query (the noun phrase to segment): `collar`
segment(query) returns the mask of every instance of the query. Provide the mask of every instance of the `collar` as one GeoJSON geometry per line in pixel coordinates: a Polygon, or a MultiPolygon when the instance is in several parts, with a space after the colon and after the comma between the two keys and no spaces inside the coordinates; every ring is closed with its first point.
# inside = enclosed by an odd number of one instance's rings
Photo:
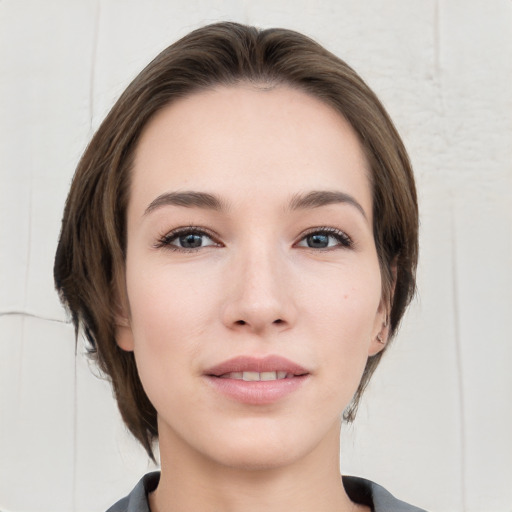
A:
{"type": "MultiPolygon", "coordinates": [[[[385,489],[371,481],[362,478],[350,476],[342,476],[343,485],[350,499],[356,503],[369,506],[373,512],[426,512],[425,510],[415,507],[397,499],[385,489]]],[[[130,494],[109,508],[107,512],[150,512],[148,500],[148,494],[155,490],[159,482],[160,476],[160,472],[156,471],[145,475],[138,483],[130,494]]]]}

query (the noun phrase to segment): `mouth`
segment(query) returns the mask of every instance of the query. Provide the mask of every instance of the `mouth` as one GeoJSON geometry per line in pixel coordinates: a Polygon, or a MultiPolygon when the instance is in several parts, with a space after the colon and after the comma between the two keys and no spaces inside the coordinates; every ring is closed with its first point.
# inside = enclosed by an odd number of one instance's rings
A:
{"type": "Polygon", "coordinates": [[[219,376],[218,377],[225,379],[229,379],[242,380],[247,382],[268,381],[282,380],[283,379],[296,377],[298,375],[284,371],[280,370],[278,371],[257,372],[253,371],[233,372],[226,373],[219,376]]]}
{"type": "Polygon", "coordinates": [[[240,356],[221,363],[204,372],[204,376],[213,389],[223,396],[241,403],[256,405],[262,405],[277,402],[301,387],[310,375],[309,371],[300,365],[280,356],[269,356],[262,358],[246,356],[240,356]]]}

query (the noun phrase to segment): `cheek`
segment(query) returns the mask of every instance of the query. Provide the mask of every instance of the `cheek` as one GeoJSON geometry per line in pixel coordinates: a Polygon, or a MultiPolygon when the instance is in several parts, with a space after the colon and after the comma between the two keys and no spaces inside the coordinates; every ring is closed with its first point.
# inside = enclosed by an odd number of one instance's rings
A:
{"type": "Polygon", "coordinates": [[[141,270],[143,264],[128,266],[127,273],[127,288],[131,315],[135,329],[139,331],[162,331],[168,335],[177,332],[181,336],[191,335],[204,324],[205,319],[210,313],[208,306],[211,302],[212,287],[203,279],[196,274],[182,271],[179,267],[175,268],[164,263],[148,265],[145,270],[141,270]]]}
{"type": "MultiPolygon", "coordinates": [[[[159,375],[176,376],[183,375],[194,370],[191,366],[200,348],[198,342],[202,338],[207,327],[212,321],[211,297],[194,282],[184,276],[184,272],[174,272],[158,266],[141,272],[142,265],[127,267],[127,288],[130,308],[135,357],[144,387],[151,386],[151,382],[159,379],[159,375]]],[[[149,395],[151,390],[147,389],[149,395]]]]}
{"type": "Polygon", "coordinates": [[[156,268],[152,271],[141,272],[136,269],[127,273],[127,285],[130,307],[135,359],[142,384],[151,402],[158,411],[173,411],[177,414],[186,416],[186,409],[194,400],[195,391],[191,384],[191,377],[198,373],[195,364],[201,349],[198,340],[203,339],[206,327],[210,322],[211,315],[206,305],[207,299],[204,294],[198,293],[197,288],[194,284],[175,273],[156,268]],[[186,393],[188,401],[184,402],[182,396],[186,393]]]}
{"type": "Polygon", "coordinates": [[[378,312],[381,300],[381,279],[380,272],[376,258],[370,258],[356,264],[347,264],[332,266],[313,272],[307,269],[303,272],[301,285],[304,302],[303,311],[307,314],[311,314],[312,323],[324,328],[346,334],[345,338],[352,339],[355,343],[360,337],[355,334],[365,331],[371,332],[378,312]],[[350,331],[355,336],[347,336],[350,331]]]}
{"type": "Polygon", "coordinates": [[[321,362],[320,367],[328,369],[333,383],[343,379],[357,383],[365,366],[376,323],[379,319],[379,308],[381,297],[381,283],[378,265],[362,267],[360,271],[354,266],[351,272],[338,271],[331,274],[330,279],[312,280],[308,284],[309,293],[305,297],[303,312],[304,323],[312,330],[311,337],[316,340],[316,349],[321,362]]]}

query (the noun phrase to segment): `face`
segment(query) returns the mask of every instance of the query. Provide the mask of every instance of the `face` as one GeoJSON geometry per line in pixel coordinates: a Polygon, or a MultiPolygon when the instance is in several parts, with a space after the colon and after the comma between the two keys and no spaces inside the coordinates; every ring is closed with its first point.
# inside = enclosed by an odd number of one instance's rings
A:
{"type": "Polygon", "coordinates": [[[386,315],[381,301],[381,277],[372,231],[372,201],[368,167],[360,144],[350,125],[336,112],[313,97],[287,87],[264,90],[248,85],[212,89],[183,99],[162,110],[147,126],[136,149],[127,219],[126,308],[116,333],[119,346],[134,353],[143,387],[158,413],[160,445],[227,466],[270,467],[294,463],[337,441],[341,415],[356,390],[369,355],[377,353],[383,345],[376,340],[386,315]]]}

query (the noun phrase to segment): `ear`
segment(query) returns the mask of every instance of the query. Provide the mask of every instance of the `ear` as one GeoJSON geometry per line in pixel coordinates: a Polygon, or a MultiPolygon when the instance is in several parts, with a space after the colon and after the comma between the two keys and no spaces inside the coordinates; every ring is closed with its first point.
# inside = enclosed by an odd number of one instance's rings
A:
{"type": "Polygon", "coordinates": [[[115,337],[117,345],[122,349],[126,351],[134,351],[134,344],[133,333],[127,307],[124,305],[118,305],[115,317],[115,337]]]}
{"type": "Polygon", "coordinates": [[[374,356],[383,350],[387,343],[390,329],[389,325],[387,304],[384,304],[382,300],[376,315],[376,316],[368,351],[368,356],[374,356]]]}
{"type": "Polygon", "coordinates": [[[116,317],[115,332],[115,337],[117,345],[122,349],[126,351],[134,351],[134,342],[132,329],[130,324],[129,319],[125,318],[116,317]]]}
{"type": "Polygon", "coordinates": [[[382,296],[376,316],[368,353],[369,357],[375,355],[384,350],[388,341],[390,332],[390,313],[393,301],[396,284],[397,269],[396,258],[395,258],[390,267],[391,280],[389,292],[389,296],[387,297],[382,296]]]}
{"type": "Polygon", "coordinates": [[[114,311],[115,337],[116,343],[122,350],[129,351],[134,351],[134,342],[130,316],[130,309],[126,287],[125,271],[123,266],[118,266],[115,278],[115,285],[112,291],[113,300],[115,304],[114,311]]]}

